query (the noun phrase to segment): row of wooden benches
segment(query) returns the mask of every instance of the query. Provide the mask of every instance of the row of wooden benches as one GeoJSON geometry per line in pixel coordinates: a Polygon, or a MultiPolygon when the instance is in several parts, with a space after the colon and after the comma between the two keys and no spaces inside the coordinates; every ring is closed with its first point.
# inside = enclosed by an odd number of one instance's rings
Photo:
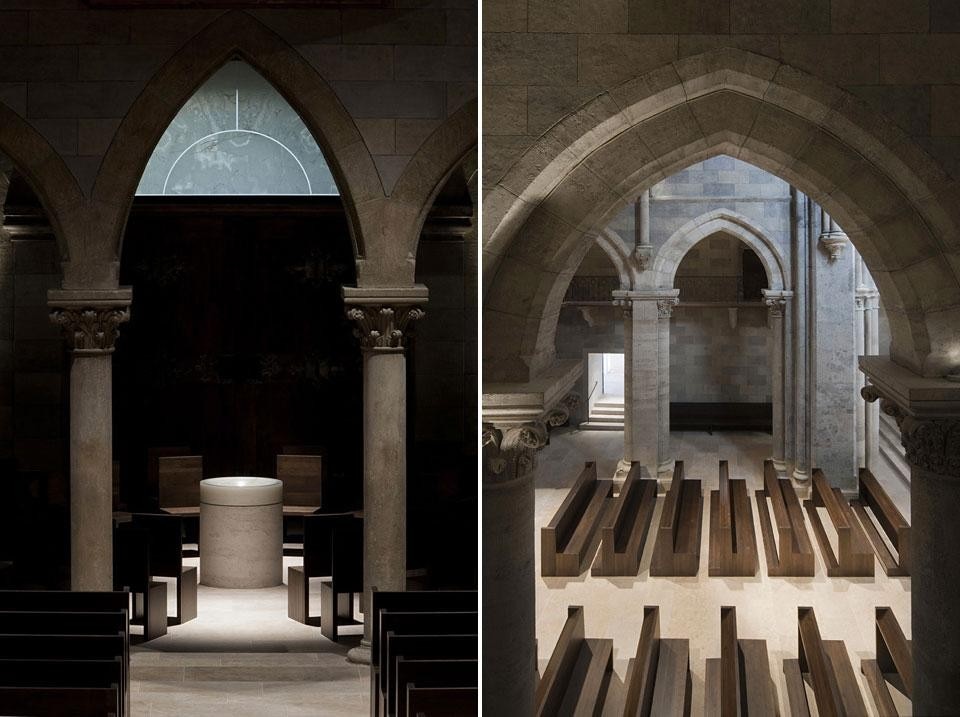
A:
{"type": "MultiPolygon", "coordinates": [[[[613,640],[585,637],[583,607],[572,606],[536,692],[536,717],[555,717],[559,715],[621,715],[632,717],[689,716],[691,707],[690,640],[660,637],[659,607],[646,606],[635,654],[628,663],[624,681],[613,670],[613,640]]],[[[807,687],[808,683],[819,717],[866,715],[867,710],[843,640],[822,640],[812,607],[799,607],[798,612],[798,657],[782,661],[790,716],[809,717],[811,713],[807,687]]],[[[766,640],[738,638],[735,607],[720,608],[720,657],[706,659],[704,709],[706,717],[732,717],[779,714],[777,690],[771,675],[766,640]]],[[[861,669],[879,717],[896,717],[898,713],[890,692],[891,684],[908,698],[912,692],[911,647],[889,607],[877,607],[876,612],[876,659],[862,659],[861,669]]]]}
{"type": "Polygon", "coordinates": [[[478,599],[476,591],[372,592],[371,681],[371,716],[378,717],[467,717],[478,714],[478,599]]]}
{"type": "Polygon", "coordinates": [[[130,714],[129,629],[128,609],[130,596],[127,592],[14,591],[0,591],[0,714],[45,717],[123,717],[130,714]]]}
{"type": "MultiPolygon", "coordinates": [[[[541,529],[541,572],[543,576],[579,576],[592,564],[593,576],[637,576],[654,514],[659,486],[641,466],[633,466],[617,496],[612,480],[597,478],[596,463],[588,462],[548,526],[541,529]]],[[[811,498],[803,502],[829,576],[874,576],[874,553],[888,575],[909,575],[910,526],[874,476],[864,468],[859,475],[859,498],[849,502],[838,488],[831,487],[821,470],[813,471],[811,498]],[[824,508],[836,537],[835,549],[817,509],[824,508]]],[[[764,489],[754,491],[769,576],[814,576],[814,555],[801,504],[790,480],[778,477],[771,461],[764,462],[764,489]]],[[[754,576],[759,568],[759,554],[751,504],[745,480],[730,480],[726,461],[719,461],[719,488],[710,492],[709,576],[754,576]]],[[[653,576],[694,576],[699,573],[703,504],[701,480],[685,479],[683,462],[679,460],[657,524],[649,574],[653,576]]]]}

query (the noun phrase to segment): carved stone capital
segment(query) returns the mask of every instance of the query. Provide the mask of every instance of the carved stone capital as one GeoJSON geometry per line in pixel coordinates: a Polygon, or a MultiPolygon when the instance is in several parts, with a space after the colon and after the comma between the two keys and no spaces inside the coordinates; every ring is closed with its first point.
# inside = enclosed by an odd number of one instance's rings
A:
{"type": "Polygon", "coordinates": [[[633,257],[633,261],[638,272],[642,272],[648,269],[651,265],[653,254],[653,247],[650,245],[638,245],[634,247],[633,257]]]}
{"type": "Polygon", "coordinates": [[[955,417],[937,418],[918,417],[910,414],[895,402],[887,398],[873,385],[867,385],[861,389],[861,395],[869,402],[880,401],[880,408],[882,412],[894,418],[901,432],[901,441],[905,449],[907,462],[911,465],[938,475],[960,479],[960,418],[955,417]]]}
{"type": "Polygon", "coordinates": [[[822,233],[819,238],[819,245],[827,252],[829,262],[833,263],[842,257],[845,248],[849,241],[848,235],[841,231],[833,231],[822,233]]]}
{"type": "Polygon", "coordinates": [[[782,318],[793,295],[793,291],[779,291],[763,290],[763,302],[768,308],[770,318],[782,318]]]}
{"type": "Polygon", "coordinates": [[[558,402],[558,404],[544,414],[542,421],[549,428],[562,426],[570,420],[570,414],[580,403],[580,395],[575,392],[571,392],[558,402]]]}
{"type": "Polygon", "coordinates": [[[120,324],[129,320],[130,310],[128,306],[53,306],[50,315],[51,321],[60,326],[71,351],[76,354],[85,355],[108,354],[114,351],[120,324]]]}
{"type": "Polygon", "coordinates": [[[366,304],[348,306],[346,310],[347,317],[357,324],[362,345],[365,349],[391,351],[402,350],[411,323],[424,317],[426,313],[419,307],[406,305],[392,306],[366,304]]]}
{"type": "Polygon", "coordinates": [[[532,422],[500,430],[488,422],[483,425],[482,441],[484,481],[491,483],[504,482],[529,475],[536,468],[536,453],[548,443],[548,431],[546,426],[539,422],[532,422]]]}
{"type": "Polygon", "coordinates": [[[679,299],[675,297],[668,298],[657,300],[658,315],[660,319],[669,319],[672,314],[673,307],[679,303],[679,299]]]}

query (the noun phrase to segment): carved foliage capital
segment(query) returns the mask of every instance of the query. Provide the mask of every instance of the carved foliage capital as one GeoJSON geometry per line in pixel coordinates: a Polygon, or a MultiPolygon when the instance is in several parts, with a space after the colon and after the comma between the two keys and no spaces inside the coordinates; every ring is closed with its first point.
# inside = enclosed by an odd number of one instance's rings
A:
{"type": "Polygon", "coordinates": [[[662,319],[669,319],[672,314],[673,307],[679,303],[679,299],[674,297],[661,299],[657,300],[658,316],[662,319]]]}
{"type": "Polygon", "coordinates": [[[76,354],[101,354],[113,352],[121,323],[128,321],[130,316],[129,306],[80,306],[76,307],[53,307],[50,316],[52,322],[60,326],[70,349],[76,354]]]}
{"type": "Polygon", "coordinates": [[[347,317],[357,323],[363,347],[376,350],[402,349],[411,323],[424,317],[426,313],[419,307],[404,305],[394,307],[381,305],[350,305],[346,311],[347,317]]]}
{"type": "Polygon", "coordinates": [[[885,397],[872,384],[861,388],[861,395],[869,402],[880,401],[880,408],[882,412],[894,418],[901,432],[901,441],[905,449],[907,462],[911,465],[938,475],[960,478],[960,418],[923,418],[911,415],[895,402],[885,397]]]}
{"type": "Polygon", "coordinates": [[[819,238],[819,242],[828,255],[828,261],[832,264],[842,257],[846,246],[849,242],[847,235],[839,231],[833,231],[821,234],[819,238]]]}
{"type": "Polygon", "coordinates": [[[788,302],[788,298],[783,296],[768,296],[764,298],[764,302],[768,309],[770,316],[774,318],[783,318],[788,302]]]}
{"type": "Polygon", "coordinates": [[[529,475],[536,468],[536,453],[548,443],[548,429],[542,422],[532,422],[500,430],[490,424],[483,424],[482,444],[484,467],[484,480],[491,483],[504,482],[529,475]]]}

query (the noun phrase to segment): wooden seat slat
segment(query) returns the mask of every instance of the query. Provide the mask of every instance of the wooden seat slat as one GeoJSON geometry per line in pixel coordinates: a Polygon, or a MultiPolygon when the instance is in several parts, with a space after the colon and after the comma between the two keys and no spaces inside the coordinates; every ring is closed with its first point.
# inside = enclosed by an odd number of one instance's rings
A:
{"type": "Polygon", "coordinates": [[[859,471],[859,500],[853,502],[853,507],[865,533],[885,570],[887,576],[902,576],[909,575],[910,557],[910,526],[890,497],[870,471],[864,468],[859,471]],[[889,548],[867,511],[868,508],[896,551],[896,556],[889,548]]]}
{"type": "Polygon", "coordinates": [[[853,510],[838,488],[831,487],[820,469],[815,469],[813,473],[812,496],[804,503],[827,569],[827,575],[831,577],[850,576],[873,577],[875,562],[874,551],[853,510]],[[825,507],[836,532],[837,538],[837,552],[833,550],[824,526],[817,511],[817,507],[825,507]]]}
{"type": "Polygon", "coordinates": [[[477,688],[457,687],[420,687],[413,683],[409,683],[407,687],[407,714],[413,717],[447,717],[454,715],[465,717],[475,717],[478,713],[479,696],[477,688]]]}
{"type": "Polygon", "coordinates": [[[703,502],[700,480],[685,480],[682,461],[677,461],[673,480],[665,498],[650,567],[650,576],[695,576],[699,571],[703,502]]]}
{"type": "Polygon", "coordinates": [[[877,607],[875,613],[877,662],[881,672],[896,672],[903,682],[907,696],[912,698],[913,677],[911,648],[892,610],[888,607],[877,607]]]}
{"type": "Polygon", "coordinates": [[[0,712],[28,717],[48,717],[68,714],[72,717],[113,717],[122,713],[119,692],[116,687],[44,687],[40,688],[28,687],[10,687],[0,686],[0,712]]]}
{"type": "Polygon", "coordinates": [[[584,612],[582,606],[568,606],[568,615],[547,665],[537,686],[535,701],[537,717],[548,717],[557,713],[563,701],[569,679],[584,639],[584,612]]]}
{"type": "Polygon", "coordinates": [[[836,678],[843,710],[840,714],[851,715],[863,715],[867,712],[857,679],[844,644],[842,640],[825,640],[823,643],[824,649],[836,678]]]}
{"type": "Polygon", "coordinates": [[[691,683],[689,668],[689,639],[661,639],[651,713],[654,717],[687,717],[690,711],[691,683]]]}
{"type": "Polygon", "coordinates": [[[799,654],[800,671],[810,673],[819,717],[840,717],[843,713],[837,677],[827,656],[813,610],[809,607],[799,607],[798,612],[799,654]]]}
{"type": "Polygon", "coordinates": [[[612,503],[610,512],[600,531],[601,538],[598,558],[594,564],[592,574],[596,576],[637,576],[656,504],[657,482],[641,476],[646,475],[646,468],[635,464],[630,470],[619,495],[612,503]]]}
{"type": "Polygon", "coordinates": [[[860,665],[872,697],[879,717],[900,717],[891,695],[884,676],[878,665],[876,660],[862,659],[860,665]]]}
{"type": "Polygon", "coordinates": [[[783,667],[787,689],[788,701],[791,717],[810,717],[809,705],[807,701],[806,690],[798,659],[784,659],[783,667]]]}
{"type": "Polygon", "coordinates": [[[396,662],[397,678],[395,698],[396,712],[389,717],[406,717],[407,702],[404,698],[409,684],[415,684],[425,687],[440,687],[444,686],[465,687],[478,687],[478,660],[410,660],[399,656],[396,662]]]}
{"type": "Polygon", "coordinates": [[[776,690],[770,672],[768,653],[765,640],[755,639],[739,639],[739,646],[746,686],[746,715],[775,715],[777,711],[777,703],[776,690]]]}
{"type": "Polygon", "coordinates": [[[625,714],[633,715],[640,714],[648,714],[652,705],[653,693],[659,656],[660,637],[659,608],[655,606],[645,606],[642,625],[635,656],[628,671],[626,683],[625,714]]]}
{"type": "Polygon", "coordinates": [[[580,575],[592,562],[600,543],[600,529],[607,521],[608,510],[612,502],[613,481],[597,479],[596,462],[587,462],[548,525],[541,529],[541,574],[546,577],[562,576],[571,577],[580,575]]]}
{"type": "Polygon", "coordinates": [[[720,460],[719,489],[710,492],[710,528],[708,574],[712,576],[754,576],[759,565],[752,509],[745,480],[730,480],[726,461],[720,460]]]}

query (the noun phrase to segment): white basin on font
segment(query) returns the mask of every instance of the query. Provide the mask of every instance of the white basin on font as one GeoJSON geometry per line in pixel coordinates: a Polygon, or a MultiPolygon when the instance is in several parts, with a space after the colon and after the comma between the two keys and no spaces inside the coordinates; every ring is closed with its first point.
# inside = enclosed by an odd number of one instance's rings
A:
{"type": "Polygon", "coordinates": [[[200,502],[213,505],[234,506],[256,506],[277,504],[282,503],[283,491],[283,482],[277,479],[251,476],[232,476],[205,479],[200,482],[200,502]]]}

